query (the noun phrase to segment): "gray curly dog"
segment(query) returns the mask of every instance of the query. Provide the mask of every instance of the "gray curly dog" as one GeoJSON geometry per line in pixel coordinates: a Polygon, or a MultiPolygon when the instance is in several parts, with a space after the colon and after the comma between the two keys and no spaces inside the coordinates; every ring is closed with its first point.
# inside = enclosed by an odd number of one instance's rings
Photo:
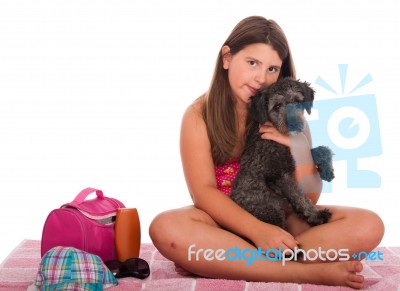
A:
{"type": "Polygon", "coordinates": [[[304,114],[304,109],[310,114],[315,92],[308,83],[285,78],[275,83],[268,88],[260,91],[251,99],[249,113],[255,121],[247,136],[245,149],[240,160],[240,169],[235,179],[230,198],[240,206],[262,221],[287,229],[284,207],[287,202],[296,214],[310,225],[313,226],[325,223],[330,219],[331,215],[329,209],[319,210],[315,206],[298,187],[294,177],[295,163],[289,148],[274,141],[261,139],[258,125],[270,121],[277,130],[284,134],[295,134],[302,131],[305,123],[304,114]]]}

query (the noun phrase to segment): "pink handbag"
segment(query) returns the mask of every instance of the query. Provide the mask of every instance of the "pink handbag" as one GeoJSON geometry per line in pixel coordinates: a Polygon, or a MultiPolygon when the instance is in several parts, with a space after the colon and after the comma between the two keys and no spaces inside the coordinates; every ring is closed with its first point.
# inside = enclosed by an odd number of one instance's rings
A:
{"type": "Polygon", "coordinates": [[[86,188],[80,192],[72,202],[62,205],[59,209],[55,209],[49,213],[43,228],[41,244],[41,254],[42,258],[47,251],[56,246],[74,247],[81,250],[97,255],[104,261],[112,260],[116,259],[116,254],[114,242],[114,225],[117,209],[125,207],[123,203],[118,200],[113,198],[105,197],[102,191],[94,188],[86,188]],[[85,200],[89,194],[95,192],[97,196],[95,199],[85,200]]]}

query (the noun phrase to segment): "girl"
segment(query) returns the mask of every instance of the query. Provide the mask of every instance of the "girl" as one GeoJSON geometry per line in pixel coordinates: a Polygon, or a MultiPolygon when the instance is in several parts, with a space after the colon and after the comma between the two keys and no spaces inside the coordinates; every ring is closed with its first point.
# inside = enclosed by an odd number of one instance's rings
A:
{"type": "MultiPolygon", "coordinates": [[[[316,206],[320,208],[329,208],[333,215],[327,224],[310,227],[287,209],[288,231],[260,221],[235,204],[229,197],[231,185],[239,166],[238,161],[243,150],[247,128],[252,124],[247,111],[250,98],[263,86],[269,86],[281,78],[288,77],[295,78],[295,70],[287,40],[282,30],[275,21],[256,16],[245,19],[238,23],[220,50],[210,88],[186,110],[182,121],[180,145],[183,168],[188,188],[194,205],[180,209],[172,210],[159,214],[150,225],[150,236],[157,249],[167,258],[175,262],[180,273],[187,271],[204,277],[258,281],[290,282],[348,286],[360,289],[363,285],[362,266],[360,261],[349,261],[323,262],[323,258],[313,261],[308,260],[283,262],[271,258],[267,260],[257,259],[250,264],[245,260],[230,260],[221,258],[217,250],[271,250],[280,248],[286,252],[300,246],[303,251],[311,250],[348,249],[349,254],[364,251],[368,252],[377,246],[383,237],[384,229],[382,221],[375,213],[362,209],[332,206],[316,206]]],[[[289,146],[296,163],[296,180],[315,205],[320,195],[322,184],[313,164],[310,151],[311,137],[308,128],[305,134],[296,135],[295,140],[281,134],[268,123],[260,126],[260,138],[271,140],[289,146]]]]}

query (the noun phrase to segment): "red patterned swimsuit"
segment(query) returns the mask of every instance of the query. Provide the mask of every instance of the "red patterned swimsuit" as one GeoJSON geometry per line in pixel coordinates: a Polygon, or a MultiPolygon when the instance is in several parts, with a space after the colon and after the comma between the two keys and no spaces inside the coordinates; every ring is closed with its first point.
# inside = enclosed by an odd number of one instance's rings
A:
{"type": "Polygon", "coordinates": [[[227,164],[220,166],[215,166],[215,173],[217,185],[217,188],[221,191],[228,196],[230,196],[231,191],[233,184],[233,182],[239,169],[239,161],[237,160],[232,160],[227,163],[227,164]]]}

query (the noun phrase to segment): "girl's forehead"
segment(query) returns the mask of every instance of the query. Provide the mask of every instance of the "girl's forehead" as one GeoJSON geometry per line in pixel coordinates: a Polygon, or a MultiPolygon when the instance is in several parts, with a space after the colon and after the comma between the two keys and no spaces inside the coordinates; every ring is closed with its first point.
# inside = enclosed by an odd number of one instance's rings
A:
{"type": "Polygon", "coordinates": [[[282,62],[277,51],[270,45],[261,43],[255,43],[257,44],[252,44],[248,45],[241,50],[237,54],[243,57],[251,58],[255,58],[258,61],[262,63],[270,63],[272,62],[277,64],[275,65],[280,65],[282,62]]]}

